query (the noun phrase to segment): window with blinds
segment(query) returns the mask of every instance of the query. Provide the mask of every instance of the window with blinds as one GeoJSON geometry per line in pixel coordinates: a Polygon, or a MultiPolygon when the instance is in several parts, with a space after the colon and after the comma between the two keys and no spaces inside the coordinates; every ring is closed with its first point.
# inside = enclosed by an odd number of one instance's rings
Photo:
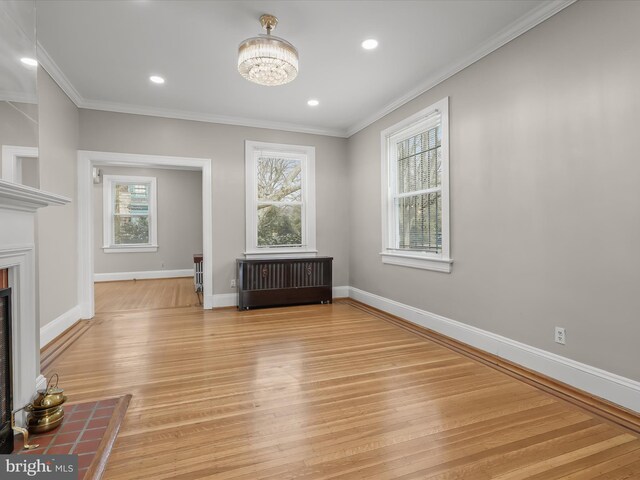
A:
{"type": "Polygon", "coordinates": [[[395,170],[397,183],[393,198],[396,221],[396,248],[435,252],[440,253],[442,248],[442,212],[441,175],[442,171],[441,154],[441,126],[437,124],[427,129],[397,142],[394,147],[396,151],[395,170]]]}
{"type": "Polygon", "coordinates": [[[153,251],[157,250],[156,201],[156,177],[125,176],[105,175],[103,191],[104,225],[104,246],[105,252],[110,253],[107,249],[115,251],[125,251],[125,249],[153,251]]]}
{"type": "Polygon", "coordinates": [[[383,262],[399,265],[450,272],[449,239],[448,146],[448,99],[444,99],[382,132],[383,152],[382,158],[384,195],[383,216],[383,249],[381,253],[383,262]]]}

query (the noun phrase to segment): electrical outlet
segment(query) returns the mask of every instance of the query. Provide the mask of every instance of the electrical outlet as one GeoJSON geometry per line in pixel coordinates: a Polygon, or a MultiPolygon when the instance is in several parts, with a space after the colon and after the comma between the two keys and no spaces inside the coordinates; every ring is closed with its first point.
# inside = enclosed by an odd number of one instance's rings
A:
{"type": "Polygon", "coordinates": [[[232,279],[230,283],[230,287],[233,288],[237,287],[236,286],[236,279],[232,279]]]}
{"type": "Polygon", "coordinates": [[[565,345],[566,343],[566,335],[565,328],[561,327],[555,327],[555,342],[559,344],[565,345]]]}
{"type": "Polygon", "coordinates": [[[162,262],[161,265],[161,269],[163,269],[164,271],[165,267],[165,262],[162,262]]]}

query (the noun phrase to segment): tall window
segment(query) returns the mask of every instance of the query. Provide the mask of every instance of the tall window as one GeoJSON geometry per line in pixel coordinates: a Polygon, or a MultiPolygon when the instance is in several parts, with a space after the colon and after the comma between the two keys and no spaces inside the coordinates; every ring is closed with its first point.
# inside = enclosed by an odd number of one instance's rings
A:
{"type": "Polygon", "coordinates": [[[150,177],[118,176],[104,175],[103,198],[104,222],[103,230],[104,236],[103,249],[108,253],[132,251],[140,252],[145,251],[157,251],[156,178],[150,177]]]}
{"type": "Polygon", "coordinates": [[[247,186],[246,211],[247,223],[246,256],[255,256],[275,254],[315,254],[315,203],[314,164],[315,148],[309,147],[252,142],[246,141],[246,164],[247,186]]]}
{"type": "Polygon", "coordinates": [[[428,108],[382,132],[383,199],[385,204],[383,208],[384,226],[382,259],[384,263],[449,272],[452,264],[449,253],[448,148],[448,99],[444,99],[428,108]]]}

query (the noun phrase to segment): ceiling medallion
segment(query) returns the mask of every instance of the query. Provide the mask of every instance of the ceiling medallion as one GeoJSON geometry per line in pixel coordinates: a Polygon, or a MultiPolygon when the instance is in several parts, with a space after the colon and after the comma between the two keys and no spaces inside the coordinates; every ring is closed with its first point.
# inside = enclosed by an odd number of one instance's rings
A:
{"type": "Polygon", "coordinates": [[[245,78],[250,81],[261,85],[270,86],[282,85],[291,82],[298,75],[298,53],[295,47],[284,39],[271,35],[271,31],[276,27],[278,21],[276,16],[265,14],[260,17],[260,23],[267,33],[244,40],[239,46],[238,53],[238,71],[245,78]]]}

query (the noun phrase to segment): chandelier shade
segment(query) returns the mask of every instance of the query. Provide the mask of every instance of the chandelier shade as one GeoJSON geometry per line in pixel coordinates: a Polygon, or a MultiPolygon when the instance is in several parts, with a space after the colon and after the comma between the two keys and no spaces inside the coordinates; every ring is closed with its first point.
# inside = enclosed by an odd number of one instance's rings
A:
{"type": "Polygon", "coordinates": [[[238,51],[238,71],[245,78],[250,81],[261,85],[270,86],[282,85],[290,82],[295,79],[298,73],[298,52],[292,44],[281,38],[271,35],[271,31],[277,23],[277,18],[270,15],[263,15],[260,20],[267,33],[243,41],[240,45],[238,51]]]}

